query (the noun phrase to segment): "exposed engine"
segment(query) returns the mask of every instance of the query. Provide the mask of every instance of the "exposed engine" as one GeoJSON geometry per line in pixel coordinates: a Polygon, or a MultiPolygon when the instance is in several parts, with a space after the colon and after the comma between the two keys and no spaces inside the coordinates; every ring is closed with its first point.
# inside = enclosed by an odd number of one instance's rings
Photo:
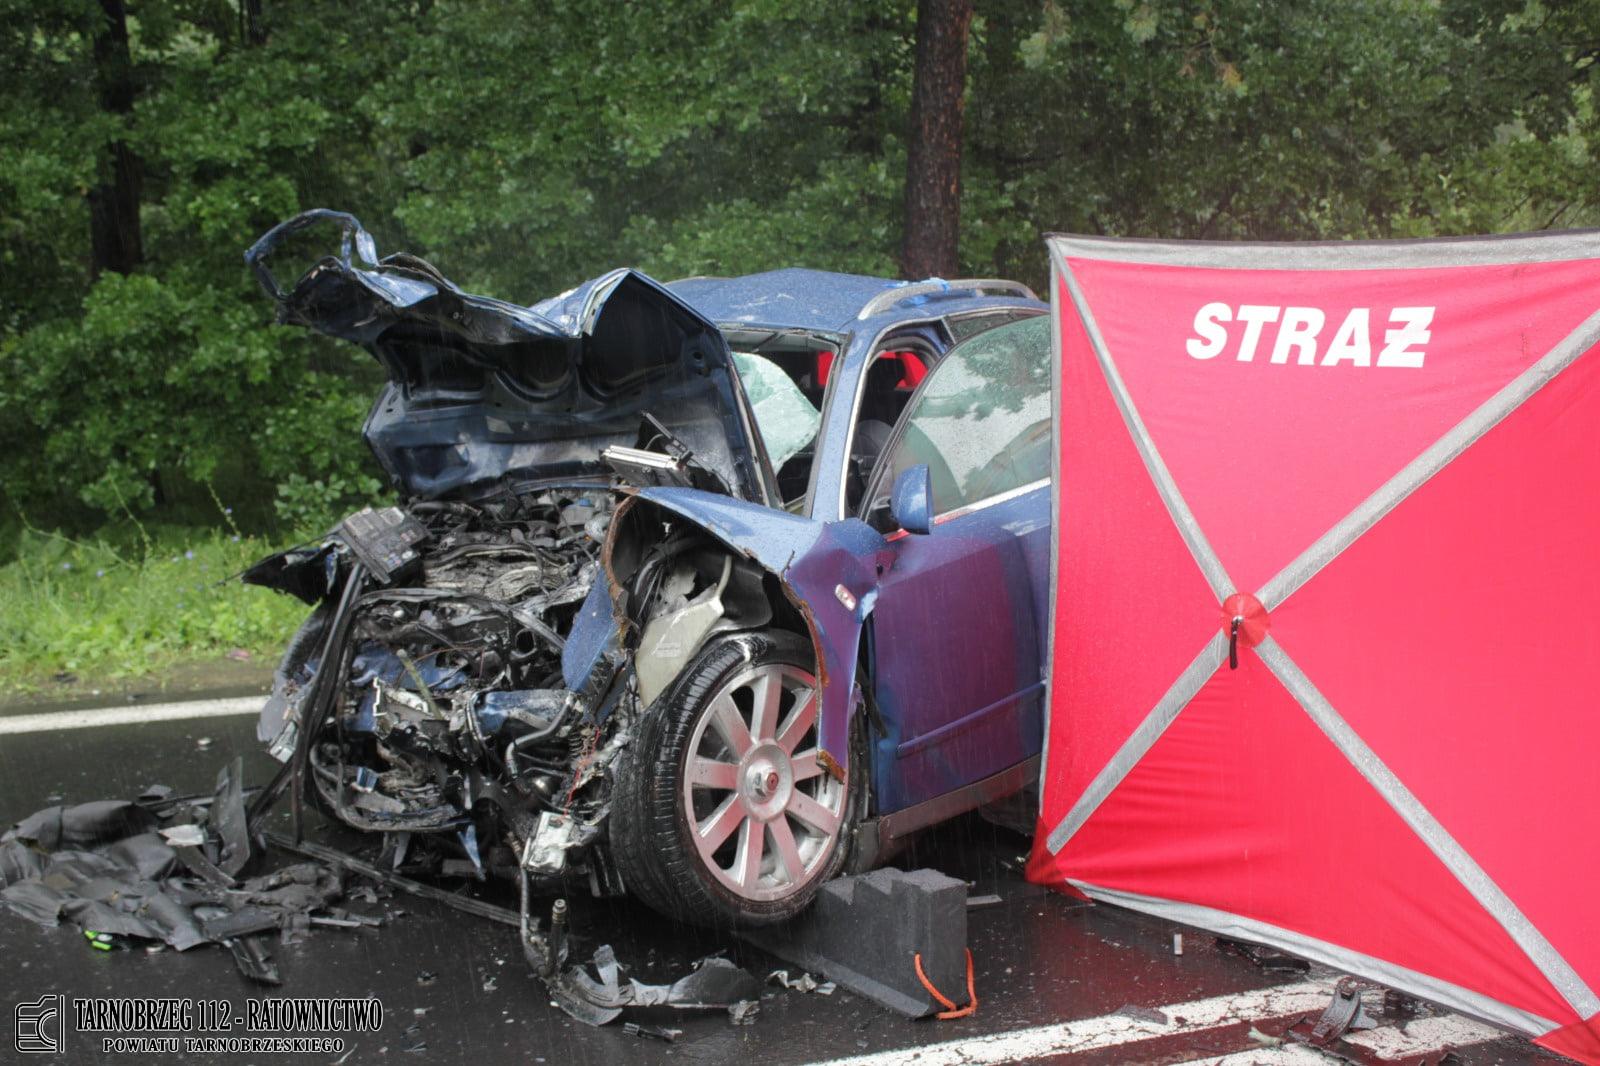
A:
{"type": "Polygon", "coordinates": [[[576,692],[563,682],[563,651],[578,614],[603,573],[598,554],[613,507],[608,492],[598,489],[502,497],[485,503],[425,503],[353,516],[337,530],[321,560],[329,575],[367,574],[350,602],[341,640],[326,639],[338,611],[330,600],[307,621],[280,669],[273,700],[285,714],[272,751],[286,761],[293,755],[302,721],[321,721],[305,754],[307,775],[322,803],[343,821],[362,830],[428,834],[453,845],[449,866],[471,876],[526,870],[543,877],[586,872],[596,893],[620,891],[600,846],[609,789],[596,784],[620,745],[619,728],[626,713],[603,701],[616,660],[601,654],[576,692]],[[337,647],[339,686],[321,715],[310,705],[325,646],[337,647]]]}

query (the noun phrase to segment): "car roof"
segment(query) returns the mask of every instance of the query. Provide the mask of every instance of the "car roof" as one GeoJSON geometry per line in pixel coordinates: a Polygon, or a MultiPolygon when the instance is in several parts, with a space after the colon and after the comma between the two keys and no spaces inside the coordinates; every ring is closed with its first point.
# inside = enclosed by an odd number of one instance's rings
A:
{"type": "Polygon", "coordinates": [[[714,322],[786,330],[806,330],[838,334],[849,333],[860,319],[910,305],[916,318],[958,309],[953,301],[960,301],[962,308],[1003,304],[1040,306],[1032,292],[1020,284],[989,279],[944,281],[939,279],[913,283],[875,277],[799,268],[791,268],[731,278],[698,277],[672,282],[666,287],[714,322]],[[896,290],[904,290],[904,296],[884,295],[896,290]],[[1006,295],[985,296],[986,292],[1006,295]]]}

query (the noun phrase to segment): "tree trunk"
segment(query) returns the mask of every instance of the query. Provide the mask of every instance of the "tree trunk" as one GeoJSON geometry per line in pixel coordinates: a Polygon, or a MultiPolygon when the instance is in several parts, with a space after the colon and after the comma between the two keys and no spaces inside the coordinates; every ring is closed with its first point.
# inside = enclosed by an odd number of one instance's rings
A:
{"type": "Polygon", "coordinates": [[[239,7],[243,39],[251,46],[261,46],[267,42],[268,37],[263,16],[262,0],[240,0],[239,7]]]}
{"type": "MultiPolygon", "coordinates": [[[[108,144],[98,183],[88,194],[91,218],[92,274],[97,277],[104,271],[128,274],[143,261],[140,213],[143,162],[120,137],[108,144]]],[[[132,115],[136,92],[124,0],[100,0],[102,17],[95,31],[93,49],[100,106],[104,111],[126,119],[132,115]]]]}
{"type": "Polygon", "coordinates": [[[952,276],[958,272],[961,147],[967,48],[974,0],[919,0],[916,33],[916,51],[907,163],[905,234],[901,268],[904,275],[912,280],[936,276],[952,276]]]}

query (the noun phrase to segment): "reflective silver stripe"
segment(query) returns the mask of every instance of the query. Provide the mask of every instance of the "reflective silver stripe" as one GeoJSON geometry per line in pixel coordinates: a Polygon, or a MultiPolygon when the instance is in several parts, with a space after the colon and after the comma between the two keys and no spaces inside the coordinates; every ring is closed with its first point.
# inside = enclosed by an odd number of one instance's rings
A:
{"type": "Polygon", "coordinates": [[[1229,638],[1218,632],[1184,671],[1134,732],[1091,782],[1068,813],[1049,835],[1045,844],[1052,854],[1057,854],[1149,750],[1193,697],[1228,658],[1229,638]]]}
{"type": "Polygon", "coordinates": [[[1397,241],[1363,241],[1272,243],[1145,240],[1057,234],[1048,237],[1051,248],[1063,257],[1075,255],[1108,261],[1192,267],[1262,270],[1330,270],[1387,269],[1410,267],[1487,266],[1600,258],[1600,231],[1590,230],[1501,236],[1397,241]]]}
{"type": "Polygon", "coordinates": [[[1144,426],[1109,351],[1077,280],[1067,268],[1061,273],[1069,289],[1098,361],[1117,405],[1156,488],[1186,544],[1220,603],[1236,590],[1220,559],[1210,546],[1144,426]]]}
{"type": "Polygon", "coordinates": [[[1267,610],[1273,610],[1388,513],[1600,340],[1600,311],[1596,312],[1552,349],[1411,462],[1262,587],[1257,597],[1267,610]]]}
{"type": "MultiPolygon", "coordinates": [[[[986,498],[976,503],[964,506],[936,515],[932,521],[935,526],[970,515],[1012,500],[1051,485],[1053,479],[1043,478],[1034,481],[986,498]]],[[[897,529],[885,535],[888,541],[895,541],[908,535],[904,529],[897,529]]]]}
{"type": "Polygon", "coordinates": [[[960,518],[1012,500],[1052,484],[1051,479],[1041,478],[963,506],[936,515],[933,523],[937,525],[960,518]]]}
{"type": "Polygon", "coordinates": [[[1060,552],[1059,519],[1062,503],[1060,492],[1061,477],[1062,375],[1062,358],[1061,347],[1062,321],[1061,302],[1056,296],[1064,266],[1057,249],[1050,247],[1051,273],[1047,297],[1050,308],[1051,330],[1051,383],[1052,401],[1050,535],[1047,629],[1042,667],[1045,684],[1043,703],[1043,742],[1037,784],[1039,797],[1044,795],[1048,778],[1053,718],[1052,688],[1054,675],[1055,638],[1060,578],[1060,552]]]}
{"type": "Polygon", "coordinates": [[[1417,971],[1288,930],[1212,908],[1154,898],[1071,880],[1070,884],[1092,898],[1176,922],[1202,928],[1222,936],[1271,945],[1320,964],[1368,978],[1495,1024],[1539,1037],[1560,1027],[1557,1023],[1530,1012],[1520,1010],[1476,992],[1417,971]]]}
{"type": "Polygon", "coordinates": [[[1273,672],[1339,750],[1467,890],[1503,928],[1581,1017],[1589,1017],[1600,1011],[1600,1000],[1555,948],[1442,825],[1340,715],[1274,639],[1269,636],[1254,649],[1262,661],[1273,672]]]}

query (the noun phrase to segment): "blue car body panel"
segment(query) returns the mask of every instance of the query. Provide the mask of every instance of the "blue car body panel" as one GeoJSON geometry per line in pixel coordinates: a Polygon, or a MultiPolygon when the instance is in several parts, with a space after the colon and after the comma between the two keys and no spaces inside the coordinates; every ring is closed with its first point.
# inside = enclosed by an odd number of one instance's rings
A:
{"type": "Polygon", "coordinates": [[[389,378],[368,416],[363,435],[395,485],[412,497],[426,500],[485,495],[516,483],[606,481],[612,472],[600,455],[605,446],[634,444],[644,412],[657,417],[731,493],[750,499],[771,499],[771,472],[747,421],[747,408],[723,333],[679,297],[636,270],[615,270],[528,308],[461,291],[421,259],[403,254],[377,261],[372,239],[349,214],[319,210],[304,213],[275,227],[247,251],[246,259],[277,304],[278,322],[303,326],[362,346],[383,366],[389,378]],[[341,254],[318,260],[285,292],[267,263],[286,238],[318,224],[339,226],[343,236],[341,254]]]}
{"type": "Polygon", "coordinates": [[[689,520],[738,553],[753,560],[775,575],[809,624],[819,656],[819,747],[840,765],[845,765],[848,747],[850,709],[861,626],[877,599],[877,561],[887,545],[883,536],[859,520],[822,523],[718,495],[690,489],[647,488],[637,494],[689,520]]]}
{"type": "Polygon", "coordinates": [[[610,594],[605,581],[596,581],[591,587],[576,616],[563,648],[561,662],[563,683],[572,691],[581,691],[606,653],[619,646],[620,630],[613,613],[610,594]]]}
{"type": "Polygon", "coordinates": [[[875,807],[880,813],[903,809],[985,778],[1040,752],[1042,743],[1044,614],[1048,606],[1049,486],[1040,486],[969,514],[946,516],[929,535],[886,538],[858,519],[821,523],[693,489],[651,488],[637,494],[693,523],[775,575],[807,619],[819,654],[819,747],[842,765],[847,752],[860,634],[869,617],[875,636],[874,692],[886,731],[869,752],[875,807]]]}
{"type": "Polygon", "coordinates": [[[814,628],[821,681],[820,746],[842,763],[849,739],[851,699],[863,629],[871,628],[869,671],[883,734],[873,736],[869,759],[876,813],[900,811],[967,786],[1037,755],[1042,748],[1044,623],[1048,604],[1050,489],[1044,483],[966,512],[941,516],[929,534],[884,536],[850,513],[845,497],[858,396],[872,360],[882,351],[909,348],[939,356],[956,342],[942,316],[947,313],[1016,315],[1043,312],[1044,304],[1012,297],[916,298],[862,318],[862,305],[894,286],[880,280],[791,269],[742,279],[693,279],[668,286],[726,331],[776,329],[811,331],[836,349],[817,441],[806,518],[680,487],[643,490],[640,494],[690,520],[777,575],[814,628]]]}
{"type": "Polygon", "coordinates": [[[696,277],[673,282],[666,286],[709,319],[723,325],[733,324],[842,334],[851,330],[861,308],[882,292],[902,284],[875,277],[793,268],[731,278],[696,277]]]}
{"type": "Polygon", "coordinates": [[[991,506],[938,520],[928,535],[900,535],[890,542],[891,563],[885,574],[873,620],[877,700],[889,733],[873,749],[874,782],[881,811],[907,808],[994,774],[1041,750],[1043,713],[1043,615],[1048,603],[1049,489],[1045,484],[991,506]]]}

